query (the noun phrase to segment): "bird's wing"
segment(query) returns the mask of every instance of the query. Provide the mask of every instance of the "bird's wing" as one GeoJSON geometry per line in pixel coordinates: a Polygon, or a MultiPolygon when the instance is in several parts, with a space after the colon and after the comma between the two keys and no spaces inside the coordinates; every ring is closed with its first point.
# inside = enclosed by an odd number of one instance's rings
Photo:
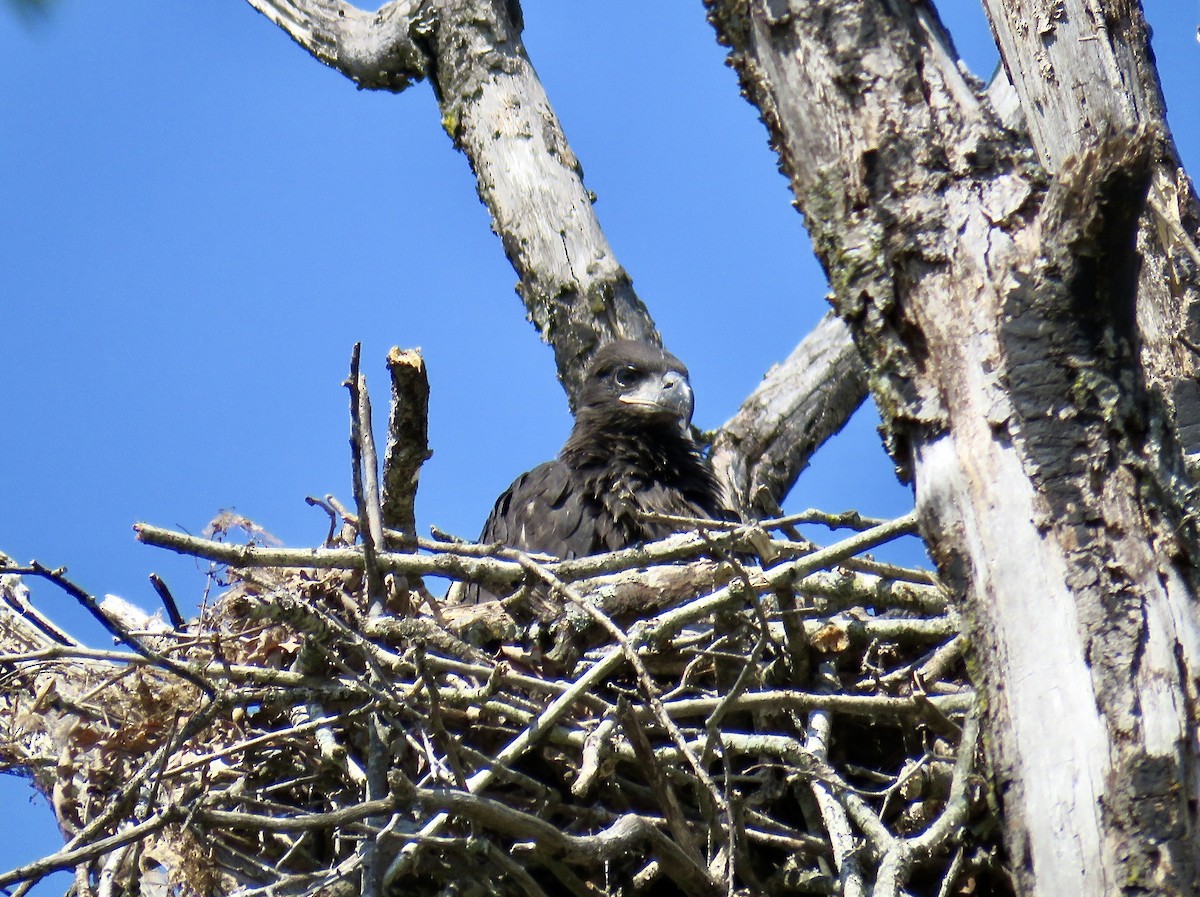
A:
{"type": "Polygon", "coordinates": [[[594,552],[595,506],[587,497],[568,466],[557,460],[542,464],[521,476],[500,496],[484,527],[481,542],[499,542],[518,549],[566,558],[582,556],[594,552]]]}
{"type": "MultiPolygon", "coordinates": [[[[520,550],[566,558],[585,556],[595,551],[596,507],[589,501],[568,466],[557,460],[542,464],[519,477],[497,500],[480,537],[481,543],[498,543],[520,550]]],[[[473,603],[498,597],[471,583],[464,591],[464,602],[473,603]]]]}

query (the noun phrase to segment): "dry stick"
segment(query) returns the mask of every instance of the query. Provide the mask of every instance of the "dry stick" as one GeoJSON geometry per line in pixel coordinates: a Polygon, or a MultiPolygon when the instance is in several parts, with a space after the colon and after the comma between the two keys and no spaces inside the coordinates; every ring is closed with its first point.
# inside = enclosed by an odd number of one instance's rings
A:
{"type": "Polygon", "coordinates": [[[799,684],[807,680],[809,673],[811,643],[807,635],[804,623],[799,614],[799,608],[793,588],[788,585],[776,589],[774,593],[780,612],[780,618],[784,634],[784,642],[787,653],[787,662],[791,682],[799,684]]]}
{"type": "MultiPolygon", "coordinates": [[[[428,447],[428,416],[429,384],[420,349],[404,350],[393,347],[388,353],[387,364],[391,379],[391,402],[382,481],[379,494],[381,528],[377,548],[384,549],[389,538],[402,550],[412,552],[417,549],[415,503],[421,465],[432,455],[428,447]]],[[[440,619],[440,608],[418,577],[410,577],[406,581],[391,584],[400,591],[400,611],[403,616],[411,615],[410,596],[415,594],[423,597],[434,617],[440,619]]]]}
{"type": "Polygon", "coordinates": [[[626,698],[622,697],[618,706],[618,715],[637,759],[642,768],[674,838],[697,867],[704,868],[706,864],[689,826],[683,810],[662,766],[657,760],[648,737],[626,698]]]}
{"type": "Polygon", "coordinates": [[[525,556],[521,565],[543,581],[562,597],[585,612],[606,631],[615,642],[634,672],[656,719],[663,726],[711,797],[718,811],[724,814],[728,812],[727,801],[706,771],[701,761],[690,749],[681,732],[664,710],[661,697],[653,680],[637,652],[637,647],[632,644],[622,629],[615,624],[603,611],[585,599],[543,567],[525,556]]]}
{"type": "Polygon", "coordinates": [[[428,420],[429,382],[424,362],[419,349],[405,350],[393,347],[387,355],[387,365],[391,378],[391,405],[383,472],[382,507],[382,522],[384,526],[400,532],[402,540],[399,545],[416,546],[415,498],[421,465],[431,456],[428,446],[428,420]]]}
{"type": "Polygon", "coordinates": [[[338,514],[328,502],[310,495],[305,497],[305,502],[312,507],[318,507],[325,511],[329,518],[329,529],[323,544],[326,548],[333,544],[335,534],[338,527],[338,514]]]}
{"type": "MultiPolygon", "coordinates": [[[[530,690],[560,694],[571,688],[569,683],[547,680],[514,672],[506,662],[500,662],[493,666],[471,663],[435,655],[425,654],[425,662],[430,668],[439,672],[450,672],[487,680],[488,685],[484,687],[493,689],[501,683],[530,690]]],[[[615,710],[614,706],[596,695],[589,695],[584,703],[597,710],[598,715],[611,715],[615,710]]]]}
{"type": "Polygon", "coordinates": [[[51,570],[33,560],[28,568],[2,568],[7,572],[38,576],[49,580],[74,597],[116,639],[141,655],[157,667],[171,672],[198,687],[211,697],[215,698],[215,693],[211,684],[190,670],[149,647],[133,636],[123,627],[104,614],[93,596],[66,578],[62,569],[51,570]]]}
{"type": "MultiPolygon", "coordinates": [[[[575,681],[574,685],[557,698],[528,726],[519,733],[497,756],[493,767],[481,770],[468,780],[468,791],[476,793],[489,785],[498,775],[496,768],[513,762],[540,740],[573,705],[619,667],[624,659],[624,649],[619,645],[612,648],[575,681]]],[[[828,566],[910,531],[916,520],[916,512],[907,515],[842,541],[798,560],[780,565],[769,572],[768,579],[774,579],[777,584],[790,581],[828,566]]],[[[639,646],[658,639],[671,637],[683,627],[720,609],[734,600],[729,588],[725,588],[662,614],[637,627],[628,641],[639,646]]],[[[405,847],[394,860],[384,877],[385,887],[408,870],[416,858],[415,851],[405,847]]],[[[421,837],[435,835],[446,821],[448,814],[438,813],[420,831],[421,837]]]]}
{"type": "MultiPolygon", "coordinates": [[[[342,768],[354,784],[366,787],[367,775],[339,742],[330,722],[338,720],[337,716],[329,716],[320,702],[311,699],[296,701],[287,714],[293,729],[314,729],[314,738],[322,757],[333,766],[342,768]]],[[[293,662],[291,671],[306,675],[309,671],[308,651],[301,649],[293,662]]]]}
{"type": "MultiPolygon", "coordinates": [[[[13,581],[17,584],[11,587],[6,584],[0,593],[4,603],[9,609],[53,641],[65,646],[78,646],[79,642],[70,636],[53,622],[42,614],[30,603],[27,590],[14,574],[13,581]]],[[[6,565],[7,557],[0,553],[0,576],[4,576],[9,569],[6,565]]]]}
{"type": "MultiPolygon", "coordinates": [[[[865,881],[852,831],[845,810],[837,801],[829,785],[815,778],[810,785],[832,846],[843,897],[866,897],[865,881]]],[[[828,746],[832,725],[832,715],[826,710],[817,710],[810,714],[805,747],[812,755],[822,761],[828,760],[828,746]]],[[[832,662],[826,661],[819,666],[819,678],[828,684],[831,680],[835,681],[832,662]]]]}
{"type": "MultiPolygon", "coordinates": [[[[476,793],[489,785],[500,775],[499,768],[507,766],[520,757],[554,727],[557,721],[619,666],[622,660],[622,653],[617,648],[591,667],[514,738],[496,757],[493,765],[474,774],[467,782],[469,792],[476,793]]],[[[384,877],[385,886],[407,871],[415,859],[415,852],[406,847],[394,860],[384,877]]],[[[418,833],[421,838],[436,835],[449,816],[443,812],[434,816],[418,833]]]]}
{"type": "Polygon", "coordinates": [[[656,820],[630,813],[619,816],[606,828],[592,835],[573,835],[562,831],[554,824],[512,808],[501,802],[451,789],[411,788],[401,794],[427,807],[455,813],[501,831],[514,838],[535,843],[537,851],[545,851],[572,859],[592,862],[624,855],[640,843],[649,841],[653,848],[652,852],[672,875],[676,883],[687,893],[714,897],[721,889],[706,871],[696,867],[678,845],[657,828],[656,820]]]}
{"type": "Polygon", "coordinates": [[[980,726],[980,712],[977,704],[971,708],[964,722],[949,795],[943,813],[922,833],[907,839],[899,839],[886,851],[880,864],[874,895],[878,897],[898,897],[907,881],[915,862],[929,857],[942,848],[961,832],[969,817],[969,803],[968,784],[974,765],[980,726]]]}
{"type": "MultiPolygon", "coordinates": [[[[915,525],[916,511],[797,559],[777,565],[763,572],[767,587],[774,588],[786,584],[794,584],[802,577],[834,565],[854,555],[905,534],[915,525]]],[[[722,608],[736,600],[737,595],[727,586],[705,597],[659,615],[643,627],[642,640],[667,638],[677,633],[681,628],[722,608]]]]}
{"type": "MultiPolygon", "coordinates": [[[[878,576],[891,581],[897,581],[922,586],[938,586],[937,575],[925,569],[905,567],[869,558],[853,558],[844,561],[843,565],[849,570],[878,576]]],[[[797,533],[793,538],[772,540],[769,544],[773,549],[785,556],[802,556],[816,549],[815,543],[802,537],[797,533]]]]}
{"type": "Polygon", "coordinates": [[[491,656],[461,639],[430,617],[416,616],[401,619],[389,615],[372,620],[363,621],[362,634],[371,639],[380,639],[409,646],[420,645],[434,649],[450,657],[458,658],[469,665],[483,666],[490,670],[496,666],[491,656]]]}
{"type": "Polygon", "coordinates": [[[352,473],[354,495],[360,519],[366,520],[368,525],[359,529],[364,560],[369,613],[375,615],[382,611],[385,593],[380,570],[375,561],[376,552],[383,550],[382,520],[379,499],[378,468],[371,429],[370,404],[364,379],[359,371],[361,343],[356,343],[352,351],[350,374],[345,383],[350,392],[352,473]]]}
{"type": "Polygon", "coordinates": [[[761,521],[759,525],[766,529],[782,529],[800,523],[816,523],[831,528],[847,528],[863,531],[884,524],[886,520],[866,517],[855,511],[836,513],[825,512],[818,509],[811,508],[802,512],[761,521]]]}
{"type": "Polygon", "coordinates": [[[961,871],[965,857],[965,849],[960,845],[957,849],[949,867],[946,872],[941,885],[939,889],[937,897],[950,897],[951,891],[961,871]]]}
{"type": "Polygon", "coordinates": [[[79,863],[75,868],[74,877],[73,897],[94,897],[94,892],[90,885],[91,860],[79,863]]]}
{"type": "Polygon", "coordinates": [[[74,848],[65,847],[58,852],[0,875],[0,888],[29,879],[41,879],[52,873],[77,866],[115,849],[137,841],[148,835],[158,831],[170,824],[184,818],[185,814],[178,806],[171,805],[142,822],[111,836],[74,848]]]}
{"type": "Polygon", "coordinates": [[[506,875],[515,882],[527,897],[549,897],[525,869],[490,841],[485,841],[487,857],[506,875]]]}
{"type": "Polygon", "coordinates": [[[872,854],[876,856],[883,855],[897,840],[887,828],[879,815],[860,795],[855,789],[851,788],[828,762],[797,746],[791,737],[780,740],[779,736],[751,736],[727,733],[722,737],[730,748],[738,747],[745,753],[767,753],[782,757],[795,765],[796,769],[811,779],[817,779],[831,786],[832,791],[854,824],[865,837],[872,854]]]}
{"type": "Polygon", "coordinates": [[[563,863],[552,857],[541,858],[542,865],[575,897],[597,897],[595,888],[585,883],[568,867],[563,863]]]}
{"type": "Polygon", "coordinates": [[[715,697],[680,699],[664,702],[664,709],[674,719],[711,715],[722,704],[729,710],[749,711],[760,710],[788,710],[796,712],[822,711],[874,718],[911,719],[926,713],[929,705],[944,715],[966,712],[975,700],[973,691],[966,689],[956,694],[931,696],[923,698],[875,695],[824,694],[791,690],[774,690],[740,695],[729,701],[724,697],[715,697]]]}
{"type": "MultiPolygon", "coordinates": [[[[215,684],[225,682],[241,686],[245,681],[269,687],[259,692],[243,690],[234,695],[225,695],[226,702],[237,701],[248,703],[259,700],[273,688],[292,696],[325,692],[337,700],[360,699],[365,690],[356,682],[346,679],[315,679],[300,673],[236,664],[226,664],[214,659],[209,667],[199,671],[215,684]]],[[[155,666],[154,662],[141,655],[122,652],[64,646],[55,646],[25,653],[0,655],[0,664],[33,663],[61,659],[91,660],[108,664],[120,664],[132,667],[155,666]]]]}
{"type": "Polygon", "coordinates": [[[457,787],[466,788],[466,777],[457,744],[446,728],[442,713],[440,692],[435,679],[430,673],[423,650],[417,650],[416,663],[420,677],[420,681],[424,686],[429,702],[429,720],[435,736],[442,744],[448,762],[454,775],[457,787]]]}
{"type": "MultiPolygon", "coordinates": [[[[140,522],[134,526],[139,541],[181,553],[200,557],[235,567],[271,567],[364,570],[366,565],[361,547],[325,549],[293,549],[223,543],[175,532],[140,522]]],[[[420,555],[391,552],[376,555],[375,562],[378,569],[388,572],[440,575],[489,583],[501,589],[510,589],[521,580],[523,573],[518,563],[448,552],[435,555],[420,555]]]]}
{"type": "Polygon", "coordinates": [[[120,866],[127,856],[134,845],[126,845],[113,851],[102,866],[98,879],[97,897],[113,897],[120,866]]]}
{"type": "Polygon", "coordinates": [[[380,800],[366,801],[329,811],[305,813],[295,816],[268,815],[237,811],[217,810],[202,806],[196,812],[197,820],[218,828],[245,829],[278,832],[299,832],[326,829],[338,829],[393,812],[400,804],[393,795],[380,800]]]}
{"type": "Polygon", "coordinates": [[[746,658],[734,683],[723,697],[719,699],[704,724],[707,735],[701,758],[705,766],[711,757],[714,745],[718,743],[719,729],[720,723],[729,710],[749,685],[751,678],[757,670],[759,661],[770,639],[768,623],[760,602],[753,596],[751,601],[759,621],[759,635],[751,652],[746,658]]]}
{"type": "MultiPolygon", "coordinates": [[[[363,552],[358,548],[318,549],[295,549],[231,544],[191,536],[140,522],[134,526],[139,542],[237,567],[275,567],[364,570],[363,552]]],[[[440,550],[435,554],[424,555],[390,552],[377,554],[376,562],[382,570],[413,575],[439,575],[493,586],[500,591],[511,591],[525,576],[519,562],[505,559],[515,553],[486,546],[427,543],[440,550]]],[[[693,534],[682,534],[642,547],[545,565],[554,575],[567,582],[670,560],[680,560],[709,552],[714,541],[706,541],[693,534]]],[[[762,574],[771,588],[778,582],[807,586],[800,578],[837,564],[858,565],[850,556],[905,533],[915,516],[911,515],[773,567],[762,574]]],[[[877,585],[864,584],[856,587],[853,573],[841,573],[820,575],[813,583],[821,593],[838,594],[862,589],[863,600],[876,600],[877,585]]],[[[942,591],[925,583],[905,585],[905,594],[917,596],[931,608],[946,606],[942,591]]],[[[716,536],[714,544],[723,545],[722,536],[716,536]]]]}
{"type": "Polygon", "coordinates": [[[153,662],[141,655],[123,651],[87,648],[79,646],[62,644],[18,653],[0,654],[0,664],[33,663],[49,660],[68,659],[91,660],[108,664],[120,664],[132,666],[142,666],[149,665],[153,662]]]}
{"type": "Polygon", "coordinates": [[[320,717],[298,725],[294,725],[240,741],[204,755],[183,764],[165,769],[163,775],[166,777],[179,775],[236,753],[291,736],[302,734],[328,726],[333,723],[344,722],[361,715],[364,711],[360,709],[354,709],[341,714],[320,717]]]}
{"type": "Polygon", "coordinates": [[[331,869],[311,874],[297,874],[281,876],[269,884],[262,887],[239,891],[239,897],[277,897],[281,894],[307,893],[314,894],[339,893],[333,889],[338,884],[348,879],[356,873],[361,863],[361,856],[353,854],[331,869]]]}
{"type": "Polygon", "coordinates": [[[905,666],[879,677],[879,683],[886,687],[891,687],[911,683],[915,677],[920,681],[936,682],[961,656],[966,647],[966,637],[958,632],[948,641],[937,648],[929,654],[905,666]]]}
{"type": "MultiPolygon", "coordinates": [[[[414,803],[439,811],[439,816],[455,815],[464,817],[500,831],[517,840],[534,842],[536,850],[582,861],[594,861],[620,856],[641,842],[650,841],[656,852],[688,893],[715,895],[716,890],[707,875],[701,875],[684,855],[681,848],[659,831],[654,820],[634,814],[621,814],[606,828],[591,835],[573,835],[538,817],[513,808],[501,802],[459,790],[444,788],[423,788],[402,782],[393,794],[383,800],[365,802],[336,810],[287,817],[199,808],[196,819],[215,827],[282,832],[294,832],[345,827],[354,823],[395,812],[403,806],[414,803]]],[[[423,833],[405,834],[417,843],[430,837],[423,833]]]]}
{"type": "MultiPolygon", "coordinates": [[[[719,533],[679,532],[660,540],[600,554],[558,562],[551,556],[510,548],[500,543],[480,543],[435,539],[415,538],[417,548],[436,553],[442,552],[472,557],[494,558],[515,561],[523,554],[554,565],[561,578],[575,580],[612,572],[618,572],[668,561],[690,559],[710,554],[716,548],[743,547],[746,532],[755,527],[736,523],[736,529],[719,533]]],[[[340,506],[335,497],[330,495],[325,498],[353,527],[358,525],[358,517],[340,506]]],[[[387,543],[406,544],[406,535],[402,531],[385,527],[384,534],[387,543]]],[[[697,524],[702,531],[711,525],[728,526],[726,521],[711,521],[704,518],[677,518],[697,524]]]]}
{"type": "MultiPolygon", "coordinates": [[[[383,519],[377,457],[373,434],[370,401],[365,379],[359,372],[361,344],[357,342],[353,348],[348,386],[351,396],[353,485],[358,515],[369,524],[359,529],[363,549],[367,594],[368,620],[382,617],[386,607],[387,588],[377,562],[377,552],[384,550],[383,519]]],[[[368,718],[366,796],[368,801],[380,799],[387,793],[387,773],[386,740],[383,734],[383,723],[378,713],[372,712],[368,718]]],[[[363,867],[362,889],[365,897],[379,897],[382,893],[381,866],[375,838],[362,841],[363,867]]],[[[402,614],[409,614],[408,584],[406,579],[400,586],[402,614]]],[[[384,819],[371,819],[372,827],[383,828],[384,819]]],[[[377,680],[377,672],[373,671],[370,677],[377,680]]]]}
{"type": "Polygon", "coordinates": [[[152,573],[149,577],[152,586],[163,604],[173,628],[181,629],[185,626],[186,622],[179,610],[178,606],[166,583],[158,574],[152,573]]]}

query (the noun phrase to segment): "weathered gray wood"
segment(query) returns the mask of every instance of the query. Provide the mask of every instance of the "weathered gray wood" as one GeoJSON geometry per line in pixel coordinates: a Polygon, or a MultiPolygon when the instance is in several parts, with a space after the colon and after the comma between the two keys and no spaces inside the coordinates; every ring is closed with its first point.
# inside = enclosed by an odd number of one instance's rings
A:
{"type": "MultiPolygon", "coordinates": [[[[630,338],[661,343],[653,321],[607,242],[593,208],[594,197],[584,186],[582,171],[522,44],[515,5],[499,0],[393,0],[373,15],[338,0],[247,0],[316,57],[367,88],[401,90],[428,73],[440,102],[443,126],[470,161],[494,229],[519,276],[517,288],[530,319],[555,351],[558,373],[572,403],[594,349],[615,338],[630,338]]],[[[751,397],[730,424],[736,429],[720,438],[724,463],[737,481],[736,490],[764,486],[767,505],[781,501],[814,450],[843,424],[865,394],[847,334],[841,334],[841,344],[824,357],[833,367],[807,373],[803,387],[797,377],[797,357],[751,397]],[[777,417],[778,407],[763,408],[764,390],[809,389],[806,400],[791,402],[789,420],[777,417]],[[837,387],[814,389],[816,383],[836,379],[837,387]],[[769,460],[774,472],[755,479],[769,460]],[[754,455],[740,458],[742,444],[754,455]]]]}
{"type": "Polygon", "coordinates": [[[1133,218],[1148,180],[1150,148],[1143,139],[1108,144],[1050,187],[1021,135],[1003,127],[989,102],[964,80],[928,6],[857,0],[798,3],[709,0],[710,15],[749,96],[762,112],[835,291],[837,306],[867,356],[873,391],[891,437],[893,456],[914,478],[923,530],[946,582],[961,596],[975,647],[972,664],[986,699],[989,744],[1020,892],[1039,895],[1194,894],[1197,888],[1196,679],[1200,663],[1193,566],[1198,552],[1177,450],[1160,440],[1163,422],[1145,393],[1133,355],[1133,218]]]}
{"type": "Polygon", "coordinates": [[[412,545],[416,543],[415,499],[421,466],[431,455],[428,445],[428,417],[429,385],[424,362],[419,349],[406,350],[394,347],[388,353],[387,363],[391,380],[391,399],[388,430],[383,469],[382,520],[384,526],[402,532],[412,545]]]}
{"type": "Polygon", "coordinates": [[[713,443],[711,455],[715,470],[731,492],[734,504],[756,517],[772,515],[782,497],[788,494],[815,450],[839,430],[865,397],[867,388],[865,367],[844,323],[831,313],[804,339],[784,362],[768,371],[761,384],[742,405],[737,414],[719,429],[713,443]]]}
{"type": "Polygon", "coordinates": [[[441,107],[442,126],[466,155],[478,180],[478,193],[491,214],[493,227],[520,278],[517,287],[531,320],[555,352],[559,373],[572,405],[591,354],[602,344],[622,337],[661,343],[653,322],[603,234],[577,160],[526,53],[512,6],[501,0],[394,0],[373,14],[336,0],[247,0],[316,57],[367,88],[402,90],[419,77],[430,76],[441,107]]]}
{"type": "Polygon", "coordinates": [[[1141,218],[1138,238],[1143,260],[1138,282],[1138,332],[1145,378],[1162,392],[1174,413],[1187,452],[1200,452],[1200,395],[1196,346],[1200,343],[1200,291],[1196,288],[1200,257],[1200,207],[1191,181],[1184,171],[1166,120],[1166,109],[1150,46],[1149,29],[1139,3],[1108,0],[1061,0],[1052,4],[1033,0],[984,0],[1005,66],[1020,97],[1033,143],[1046,170],[1057,173],[1066,161],[1113,132],[1148,124],[1158,132],[1147,207],[1141,218]]]}
{"type": "Polygon", "coordinates": [[[429,59],[419,44],[430,27],[432,3],[428,0],[393,0],[374,12],[359,9],[340,0],[246,0],[249,4],[281,28],[317,59],[342,73],[364,88],[401,91],[425,76],[429,59]]]}
{"type": "Polygon", "coordinates": [[[555,348],[558,370],[573,404],[588,361],[597,347],[620,337],[660,343],[654,324],[603,234],[577,160],[526,53],[508,4],[502,0],[447,0],[439,5],[438,23],[432,41],[444,126],[471,161],[480,195],[492,214],[493,224],[520,279],[518,289],[539,332],[555,348]]]}

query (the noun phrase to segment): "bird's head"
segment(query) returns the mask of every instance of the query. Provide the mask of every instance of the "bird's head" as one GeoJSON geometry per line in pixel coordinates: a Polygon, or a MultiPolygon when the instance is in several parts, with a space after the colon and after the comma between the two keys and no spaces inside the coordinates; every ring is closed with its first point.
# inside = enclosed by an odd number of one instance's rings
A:
{"type": "Polygon", "coordinates": [[[674,420],[684,432],[689,427],[693,410],[693,394],[686,367],[673,355],[655,346],[630,340],[622,340],[608,345],[599,350],[588,369],[580,399],[579,414],[597,414],[625,419],[674,420]]]}

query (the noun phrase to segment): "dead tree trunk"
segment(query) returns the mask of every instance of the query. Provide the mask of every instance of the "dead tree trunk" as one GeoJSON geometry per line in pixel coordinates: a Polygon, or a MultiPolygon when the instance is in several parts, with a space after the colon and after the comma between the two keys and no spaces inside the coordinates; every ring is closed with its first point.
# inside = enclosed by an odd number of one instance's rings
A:
{"type": "MultiPolygon", "coordinates": [[[[111,893],[163,868],[191,893],[353,893],[362,886],[505,882],[509,893],[557,893],[667,884],[688,893],[950,894],[981,876],[1007,892],[990,843],[966,844],[965,823],[984,806],[975,783],[976,694],[960,668],[964,626],[1018,890],[1033,895],[1192,894],[1200,889],[1197,569],[1199,544],[1178,433],[1188,429],[1197,268],[1195,201],[1166,131],[1139,9],[1094,0],[1058,3],[1042,22],[1014,2],[988,2],[1031,134],[964,76],[930,6],[884,0],[708,0],[711,18],[770,130],[867,371],[897,461],[913,478],[922,526],[958,612],[925,575],[847,559],[911,526],[911,518],[877,526],[824,552],[755,527],[715,526],[703,536],[560,565],[438,542],[373,527],[372,552],[358,544],[359,514],[326,503],[335,526],[325,549],[265,549],[211,542],[141,527],[140,538],[241,568],[239,582],[204,619],[172,632],[117,620],[54,570],[8,564],[0,585],[0,641],[6,671],[0,744],[5,761],[34,771],[71,842],[47,861],[0,875],[0,885],[36,881],[52,869],[76,868],[79,893],[111,893]],[[505,610],[463,623],[450,608],[415,614],[425,574],[500,585],[536,582],[609,636],[565,678],[540,668],[542,644],[512,644],[502,660],[468,642],[484,627],[493,642],[513,631],[505,610]],[[91,650],[71,641],[31,607],[18,574],[49,578],[90,606],[135,653],[91,650]],[[859,719],[874,733],[869,767],[837,735],[859,719]],[[1043,92],[1046,69],[1100,83],[1099,91],[1043,92]],[[934,796],[908,799],[908,761],[937,784],[934,796]],[[394,616],[379,598],[385,579],[413,587],[394,616]],[[611,621],[628,608],[661,601],[628,633],[611,621]],[[684,560],[697,566],[642,572],[634,568],[684,560]],[[1129,101],[1105,107],[1118,83],[1129,101]]],[[[249,0],[315,56],[368,88],[398,91],[423,76],[434,82],[445,128],[470,160],[531,318],[554,348],[568,396],[596,346],[616,336],[659,337],[599,228],[578,166],[521,43],[518,4],[499,0],[395,0],[373,14],[332,0],[249,0]]],[[[770,509],[862,393],[862,370],[836,322],[826,322],[756,392],[717,437],[714,456],[743,506],[770,509]]],[[[405,469],[387,483],[415,483],[416,450],[405,469]]],[[[412,492],[390,496],[402,527],[412,492]]]]}
{"type": "MultiPolygon", "coordinates": [[[[986,733],[1021,891],[1039,895],[1194,894],[1198,887],[1197,676],[1200,672],[1200,633],[1196,605],[1196,534],[1180,449],[1138,349],[1164,340],[1138,331],[1137,287],[1168,266],[1160,255],[1141,266],[1138,252],[1154,253],[1151,240],[1134,241],[1146,190],[1162,179],[1160,160],[1171,156],[1159,105],[1141,105],[1137,117],[1116,118],[1088,144],[1043,156],[1060,162],[1049,181],[1022,134],[1002,127],[986,96],[964,79],[930,6],[868,1],[713,3],[710,14],[752,101],[760,108],[835,290],[837,305],[866,355],[895,458],[913,477],[925,537],[969,621],[977,683],[987,697],[986,733]]],[[[1058,44],[1070,57],[1112,52],[1125,32],[1058,44]]],[[[1197,287],[1181,236],[1169,266],[1197,287]]],[[[1146,53],[1135,54],[1142,85],[1154,82],[1146,53]]],[[[1105,15],[1115,22],[1141,11],[1115,5],[1105,15]]],[[[1096,37],[1102,22],[1073,23],[1096,37]]],[[[1009,58],[1009,70],[1030,68],[1009,58]]],[[[1172,179],[1187,194],[1186,177],[1172,179]]]]}

